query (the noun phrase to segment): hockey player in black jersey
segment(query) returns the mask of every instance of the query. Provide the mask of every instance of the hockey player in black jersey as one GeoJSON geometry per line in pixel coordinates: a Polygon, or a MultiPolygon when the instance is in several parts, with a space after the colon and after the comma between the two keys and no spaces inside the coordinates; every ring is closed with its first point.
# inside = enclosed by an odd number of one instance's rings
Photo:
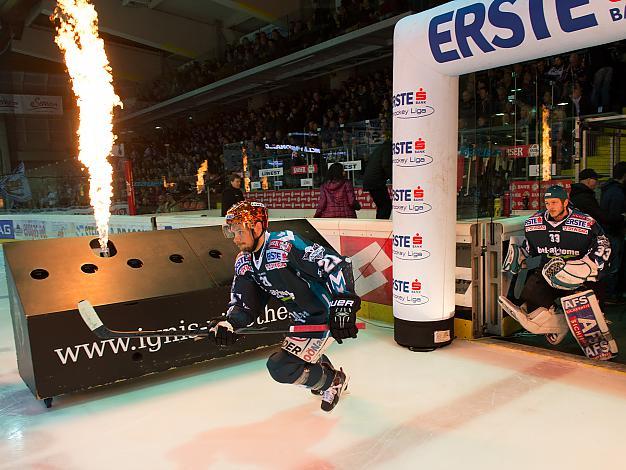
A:
{"type": "MultiPolygon", "coordinates": [[[[585,349],[583,332],[579,331],[576,313],[584,310],[578,302],[594,307],[588,324],[599,323],[598,340],[605,341],[607,349],[610,335],[600,338],[600,332],[609,334],[596,297],[599,292],[597,280],[599,273],[605,268],[611,252],[610,244],[601,227],[591,216],[570,208],[567,193],[563,187],[556,185],[549,187],[544,196],[546,209],[538,211],[525,222],[525,238],[521,240],[511,240],[503,271],[517,275],[515,293],[508,298],[503,296],[499,299],[501,307],[531,333],[545,334],[551,344],[559,344],[570,329],[589,357],[595,357],[594,353],[585,349]],[[583,293],[585,298],[577,300],[583,293]]],[[[613,357],[607,353],[603,359],[613,357]]]]}
{"type": "Polygon", "coordinates": [[[223,347],[237,341],[235,330],[249,325],[262,313],[269,298],[274,296],[287,307],[292,322],[301,325],[329,325],[330,331],[316,334],[307,333],[305,338],[294,334],[285,338],[280,351],[271,355],[267,362],[269,373],[277,382],[304,386],[322,397],[321,409],[331,411],[348,385],[348,377],[341,368],[336,370],[324,353],[335,339],[340,344],[344,339],[357,337],[356,316],[360,306],[360,299],[355,293],[351,261],[330,249],[311,242],[290,231],[268,232],[268,212],[262,203],[243,201],[228,210],[223,228],[225,236],[232,239],[241,251],[235,261],[235,274],[231,290],[231,300],[225,317],[213,320],[209,326],[210,338],[223,347]]]}

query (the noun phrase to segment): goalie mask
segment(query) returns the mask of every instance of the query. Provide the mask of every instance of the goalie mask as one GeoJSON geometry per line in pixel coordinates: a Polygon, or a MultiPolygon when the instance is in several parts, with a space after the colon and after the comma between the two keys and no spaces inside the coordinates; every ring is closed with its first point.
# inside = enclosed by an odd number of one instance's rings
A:
{"type": "Polygon", "coordinates": [[[232,229],[232,225],[238,225],[253,230],[257,222],[261,223],[264,232],[268,226],[268,212],[266,207],[262,203],[245,201],[241,201],[229,209],[226,214],[224,223],[222,226],[224,236],[229,239],[233,239],[235,235],[232,229]]]}

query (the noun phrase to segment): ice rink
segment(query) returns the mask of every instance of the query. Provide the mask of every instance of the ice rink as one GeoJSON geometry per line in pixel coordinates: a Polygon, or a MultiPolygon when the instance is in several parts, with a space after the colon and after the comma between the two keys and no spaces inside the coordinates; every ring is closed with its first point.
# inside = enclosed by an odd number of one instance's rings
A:
{"type": "Polygon", "coordinates": [[[430,353],[413,353],[394,344],[392,330],[369,325],[356,340],[333,346],[329,355],[335,364],[343,366],[351,376],[349,392],[330,415],[319,410],[319,399],[303,389],[274,383],[264,369],[268,349],[230,359],[218,360],[100,389],[56,398],[50,410],[36,400],[18,375],[4,269],[2,263],[0,285],[0,469],[8,469],[324,469],[538,469],[623,468],[626,418],[626,373],[619,370],[596,367],[579,360],[522,351],[484,341],[456,341],[449,347],[430,353]]]}

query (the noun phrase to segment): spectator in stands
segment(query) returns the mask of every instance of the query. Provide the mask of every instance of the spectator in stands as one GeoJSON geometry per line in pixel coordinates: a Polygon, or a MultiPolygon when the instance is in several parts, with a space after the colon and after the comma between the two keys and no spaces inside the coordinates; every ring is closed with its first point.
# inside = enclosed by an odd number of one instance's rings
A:
{"type": "Polygon", "coordinates": [[[160,213],[180,212],[181,210],[179,203],[177,202],[172,193],[168,192],[163,197],[163,195],[159,197],[159,205],[156,212],[160,213]]]}
{"type": "Polygon", "coordinates": [[[229,179],[230,185],[223,191],[222,196],[222,207],[221,211],[223,216],[225,216],[228,209],[238,202],[245,200],[245,198],[241,189],[242,178],[237,174],[232,174],[229,179]]]}
{"type": "Polygon", "coordinates": [[[595,195],[595,188],[597,187],[599,176],[593,169],[588,168],[581,171],[579,175],[579,183],[572,184],[570,195],[570,200],[574,208],[575,208],[591,216],[602,225],[604,225],[604,217],[595,195]]]}
{"type": "Polygon", "coordinates": [[[376,206],[376,219],[389,219],[392,209],[392,203],[388,192],[387,181],[392,179],[392,146],[390,136],[386,134],[386,140],[381,144],[370,154],[368,163],[364,173],[363,182],[363,186],[370,194],[376,206]]]}
{"type": "Polygon", "coordinates": [[[624,184],[626,181],[626,162],[618,162],[613,169],[613,178],[603,185],[600,206],[604,214],[605,219],[604,230],[611,243],[611,254],[609,260],[609,267],[606,273],[606,277],[607,301],[611,301],[615,302],[619,297],[617,286],[619,271],[623,254],[624,240],[624,213],[626,210],[626,198],[624,192],[624,184]]]}
{"type": "Polygon", "coordinates": [[[591,97],[592,113],[600,113],[610,111],[611,103],[611,91],[614,68],[610,50],[605,46],[594,48],[592,56],[595,61],[593,65],[596,70],[593,76],[593,80],[591,97]]]}
{"type": "Polygon", "coordinates": [[[360,210],[360,205],[356,199],[353,185],[346,177],[346,173],[341,163],[333,163],[328,170],[326,181],[320,188],[320,197],[316,211],[315,217],[328,218],[357,218],[355,210],[360,210]]]}
{"type": "Polygon", "coordinates": [[[568,116],[576,118],[582,116],[590,114],[594,112],[592,108],[588,98],[584,92],[582,87],[579,83],[575,83],[571,91],[570,100],[571,98],[571,106],[568,107],[568,116]]]}
{"type": "Polygon", "coordinates": [[[58,194],[56,190],[56,189],[51,186],[48,187],[47,201],[47,205],[49,208],[53,208],[57,207],[58,201],[58,194]]]}
{"type": "Polygon", "coordinates": [[[560,80],[563,74],[565,69],[562,58],[559,56],[553,57],[553,64],[546,74],[546,78],[551,81],[555,82],[560,80]]]}

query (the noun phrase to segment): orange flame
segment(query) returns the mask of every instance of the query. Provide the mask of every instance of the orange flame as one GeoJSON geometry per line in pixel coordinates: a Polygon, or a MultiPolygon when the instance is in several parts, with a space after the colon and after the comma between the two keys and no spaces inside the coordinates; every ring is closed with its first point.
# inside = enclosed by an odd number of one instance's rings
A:
{"type": "Polygon", "coordinates": [[[205,160],[198,169],[196,186],[197,192],[199,195],[201,193],[205,186],[204,178],[203,177],[206,173],[208,169],[208,162],[209,161],[205,160]]]}
{"type": "Polygon", "coordinates": [[[242,146],[242,163],[244,183],[244,188],[246,193],[250,192],[250,180],[248,170],[248,161],[247,152],[246,148],[242,146]]]}
{"type": "Polygon", "coordinates": [[[165,175],[164,177],[163,175],[163,187],[166,189],[175,187],[176,183],[174,182],[168,182],[165,175]]]}
{"type": "Polygon", "coordinates": [[[98,34],[98,17],[94,7],[86,0],[59,0],[52,19],[58,19],[56,43],[63,53],[79,109],[79,127],[77,133],[79,140],[79,160],[88,168],[90,175],[90,186],[89,193],[99,235],[99,241],[102,252],[109,252],[107,247],[109,230],[110,207],[112,196],[112,168],[107,159],[111,152],[115,137],[112,131],[113,107],[118,106],[122,107],[122,102],[113,90],[111,69],[104,48],[104,43],[98,34]]]}
{"type": "Polygon", "coordinates": [[[542,181],[547,181],[551,179],[551,165],[552,159],[551,136],[551,130],[549,122],[549,109],[543,105],[542,110],[542,157],[541,161],[542,177],[542,181]]]}

